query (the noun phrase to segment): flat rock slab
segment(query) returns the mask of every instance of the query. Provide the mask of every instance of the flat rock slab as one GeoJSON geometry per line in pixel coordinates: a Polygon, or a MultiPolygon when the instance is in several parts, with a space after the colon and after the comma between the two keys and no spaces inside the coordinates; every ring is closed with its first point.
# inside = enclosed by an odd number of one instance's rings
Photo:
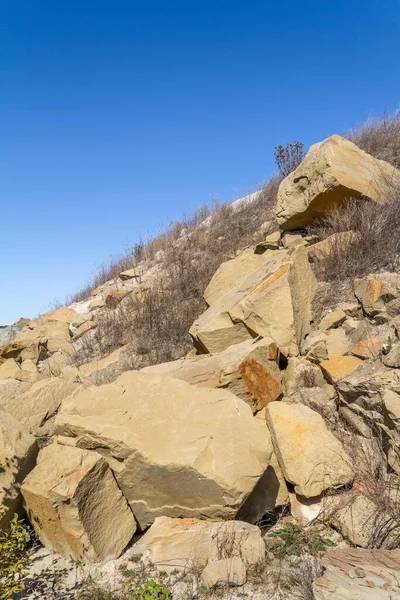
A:
{"type": "Polygon", "coordinates": [[[250,340],[231,346],[222,352],[211,355],[201,355],[193,358],[174,361],[143,368],[142,372],[152,374],[165,374],[200,387],[219,388],[227,389],[245,401],[256,412],[264,408],[269,402],[277,400],[282,392],[281,382],[282,376],[278,365],[279,353],[278,347],[272,339],[267,338],[258,341],[250,340]]]}
{"type": "Polygon", "coordinates": [[[56,419],[56,433],[76,438],[77,446],[94,449],[99,448],[111,465],[119,485],[129,503],[142,529],[151,524],[157,516],[213,518],[218,519],[232,519],[267,469],[272,453],[270,441],[254,419],[250,406],[226,390],[200,388],[171,377],[145,374],[137,371],[123,373],[113,384],[87,388],[65,401],[56,419]]]}
{"type": "Polygon", "coordinates": [[[327,552],[322,559],[322,563],[326,570],[324,574],[314,582],[313,587],[315,600],[394,600],[400,596],[400,550],[365,550],[353,548],[339,549],[327,552]]]}

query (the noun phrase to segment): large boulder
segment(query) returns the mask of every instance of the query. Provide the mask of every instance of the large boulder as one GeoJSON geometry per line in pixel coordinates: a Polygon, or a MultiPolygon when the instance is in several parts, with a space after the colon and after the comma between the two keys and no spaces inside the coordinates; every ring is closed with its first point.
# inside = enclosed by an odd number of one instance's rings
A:
{"type": "Polygon", "coordinates": [[[143,373],[169,375],[200,387],[221,388],[227,389],[248,403],[254,412],[261,410],[270,402],[278,399],[282,392],[281,383],[281,372],[278,365],[279,351],[272,339],[263,339],[258,341],[250,340],[231,346],[222,352],[211,355],[202,355],[189,359],[182,359],[141,369],[143,373]]]}
{"type": "Polygon", "coordinates": [[[258,527],[240,521],[216,522],[211,522],[195,519],[174,519],[166,517],[159,517],[140,540],[133,548],[144,555],[157,569],[169,572],[178,569],[203,568],[209,563],[240,556],[246,565],[262,564],[265,560],[265,547],[258,527]]]}
{"type": "Polygon", "coordinates": [[[34,438],[29,432],[27,428],[19,423],[9,414],[5,412],[0,412],[0,506],[4,505],[7,511],[3,517],[0,514],[0,530],[6,527],[15,513],[19,513],[21,506],[21,502],[20,487],[25,477],[34,467],[38,450],[36,442],[34,438]]]}
{"type": "Polygon", "coordinates": [[[78,446],[94,449],[99,448],[109,461],[120,487],[128,501],[142,529],[151,524],[157,516],[214,518],[232,519],[267,469],[272,452],[270,442],[256,422],[248,405],[228,391],[200,388],[170,377],[145,374],[137,371],[123,373],[113,384],[87,388],[65,401],[56,419],[56,430],[59,434],[75,437],[78,446]]]}
{"type": "Polygon", "coordinates": [[[323,141],[311,146],[305,158],[297,168],[281,182],[278,192],[276,211],[276,217],[281,229],[290,230],[300,229],[310,224],[317,218],[322,216],[330,209],[341,204],[349,197],[364,197],[377,202],[383,202],[387,199],[389,190],[392,185],[400,182],[400,171],[384,161],[376,159],[360,149],[352,142],[338,135],[333,135],[323,141]]]}
{"type": "Polygon", "coordinates": [[[27,360],[32,360],[36,363],[43,354],[52,353],[60,349],[70,352],[70,335],[68,323],[61,320],[46,320],[45,322],[36,324],[31,328],[26,327],[8,344],[0,346],[0,357],[17,359],[21,361],[27,360]]]}
{"type": "Polygon", "coordinates": [[[10,412],[9,407],[15,403],[16,399],[29,389],[30,389],[31,385],[30,383],[8,378],[9,379],[0,379],[0,411],[10,412]]]}
{"type": "Polygon", "coordinates": [[[213,303],[194,323],[190,331],[195,346],[199,352],[219,352],[231,345],[259,335],[272,338],[284,354],[297,355],[302,342],[310,330],[311,312],[311,303],[316,287],[316,280],[308,261],[306,248],[298,248],[293,251],[284,250],[275,252],[255,271],[238,279],[236,283],[228,292],[213,303]]]}
{"type": "Polygon", "coordinates": [[[25,425],[30,429],[32,433],[40,433],[42,429],[49,419],[55,416],[60,407],[63,400],[78,389],[78,385],[62,379],[56,378],[50,378],[36,383],[28,390],[19,397],[18,400],[8,404],[7,409],[10,414],[21,423],[25,425]]]}
{"type": "Polygon", "coordinates": [[[116,482],[106,460],[98,453],[54,443],[40,451],[37,465],[25,480],[22,489],[25,509],[31,522],[44,546],[66,558],[71,558],[76,561],[99,562],[118,557],[126,547],[136,530],[136,524],[132,513],[116,482]]]}
{"type": "Polygon", "coordinates": [[[296,493],[307,498],[318,496],[325,490],[332,487],[345,485],[351,482],[354,476],[351,459],[335,436],[329,431],[321,415],[303,404],[280,401],[271,403],[266,407],[266,417],[276,455],[285,479],[294,485],[294,489],[296,493]]]}
{"type": "Polygon", "coordinates": [[[260,254],[254,252],[254,248],[250,247],[240,252],[235,258],[222,263],[217,270],[210,281],[204,293],[204,298],[209,306],[227,293],[236,283],[239,278],[255,271],[265,262],[268,261],[273,253],[270,250],[260,254]]]}

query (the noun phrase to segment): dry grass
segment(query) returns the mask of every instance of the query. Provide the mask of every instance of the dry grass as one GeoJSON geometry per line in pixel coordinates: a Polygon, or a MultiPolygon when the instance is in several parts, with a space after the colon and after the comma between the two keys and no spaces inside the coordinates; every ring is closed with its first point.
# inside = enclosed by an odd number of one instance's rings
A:
{"type": "Polygon", "coordinates": [[[365,151],[377,158],[388,162],[400,169],[400,108],[392,115],[385,114],[382,118],[370,118],[364,123],[360,125],[348,135],[349,139],[365,151]]]}
{"type": "Polygon", "coordinates": [[[329,254],[322,260],[315,260],[314,269],[319,280],[327,283],[324,289],[325,298],[322,298],[322,303],[333,305],[338,301],[345,298],[346,292],[352,289],[354,279],[373,273],[385,271],[396,272],[400,265],[400,190],[393,190],[393,194],[386,204],[382,205],[360,199],[350,199],[346,204],[332,210],[319,222],[312,227],[312,233],[317,235],[319,240],[330,238],[329,254]]]}
{"type": "MultiPolygon", "coordinates": [[[[162,265],[161,272],[152,286],[145,292],[144,299],[137,301],[133,296],[123,303],[123,308],[103,312],[99,317],[95,335],[88,340],[87,345],[76,356],[77,363],[86,362],[90,356],[100,357],[110,353],[114,349],[129,342],[134,346],[136,353],[146,357],[146,365],[173,360],[184,355],[193,347],[188,332],[192,323],[206,308],[203,293],[212,276],[223,261],[235,257],[237,251],[263,238],[269,230],[275,227],[272,220],[272,208],[275,202],[279,180],[274,176],[261,191],[252,203],[237,207],[222,205],[208,215],[204,208],[189,221],[172,224],[168,230],[145,244],[136,247],[129,266],[136,266],[138,256],[144,261],[144,268],[157,263],[162,265]],[[260,227],[267,222],[267,226],[260,232],[260,227]]],[[[113,273],[121,272],[122,262],[113,266],[113,273]]],[[[102,275],[102,279],[109,280],[109,272],[102,275]]],[[[80,298],[83,293],[79,293],[74,299],[80,298]]]]}

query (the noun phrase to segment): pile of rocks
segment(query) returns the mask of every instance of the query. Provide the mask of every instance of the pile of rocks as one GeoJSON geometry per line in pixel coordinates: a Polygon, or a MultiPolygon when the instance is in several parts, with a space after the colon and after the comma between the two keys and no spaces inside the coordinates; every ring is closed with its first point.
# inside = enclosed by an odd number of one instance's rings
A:
{"type": "MultiPolygon", "coordinates": [[[[354,300],[340,304],[316,321],[313,303],[318,285],[311,263],[324,259],[329,251],[329,239],[319,244],[298,229],[349,196],[359,195],[381,203],[385,198],[388,180],[400,179],[400,173],[388,164],[373,159],[344,138],[334,136],[312,147],[301,165],[280,185],[276,212],[281,228],[255,247],[248,248],[220,266],[203,294],[209,307],[194,323],[190,331],[195,351],[183,359],[120,374],[112,384],[90,385],[90,375],[121,364],[124,348],[101,360],[73,368],[67,360],[84,336],[93,335],[96,325],[92,315],[105,304],[112,309],[128,294],[144,294],[142,275],[134,270],[121,273],[119,282],[94,291],[91,300],[53,311],[33,321],[23,320],[0,350],[0,503],[9,509],[0,526],[5,528],[12,514],[23,506],[43,545],[64,557],[91,564],[119,557],[136,534],[143,534],[133,548],[161,570],[183,569],[192,564],[202,568],[203,583],[210,587],[219,583],[244,584],[248,566],[262,563],[266,556],[260,529],[253,524],[282,506],[289,506],[293,518],[302,524],[319,519],[330,523],[355,545],[367,548],[376,532],[377,507],[365,475],[379,470],[392,481],[387,506],[400,486],[400,275],[379,273],[354,281],[354,300]],[[370,456],[375,465],[368,472],[370,456]]],[[[315,584],[316,598],[325,598],[332,586],[341,586],[328,567],[329,581],[315,584]]],[[[394,533],[381,540],[381,546],[393,547],[394,533]]]]}

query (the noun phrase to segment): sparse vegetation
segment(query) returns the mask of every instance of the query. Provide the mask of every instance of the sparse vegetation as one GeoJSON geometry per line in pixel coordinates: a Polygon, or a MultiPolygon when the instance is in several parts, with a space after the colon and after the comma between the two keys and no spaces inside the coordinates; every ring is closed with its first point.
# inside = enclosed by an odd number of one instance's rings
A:
{"type": "Polygon", "coordinates": [[[275,148],[274,155],[279,174],[282,178],[286,177],[298,167],[304,158],[305,155],[303,142],[295,141],[292,143],[287,143],[285,146],[281,145],[275,148]]]}
{"type": "Polygon", "coordinates": [[[396,167],[400,169],[400,111],[399,109],[392,115],[385,114],[382,118],[370,118],[355,129],[347,137],[365,151],[379,159],[387,161],[396,167]]]}
{"type": "MultiPolygon", "coordinates": [[[[188,352],[192,346],[188,331],[195,318],[207,308],[202,294],[212,276],[223,261],[235,256],[237,251],[263,238],[274,226],[272,219],[272,208],[275,202],[279,179],[273,176],[253,201],[237,208],[227,205],[218,206],[213,212],[210,208],[204,208],[197,212],[193,218],[184,222],[171,224],[168,230],[140,247],[140,256],[144,256],[148,265],[163,265],[155,283],[139,299],[131,296],[120,308],[113,311],[106,311],[99,317],[96,332],[89,345],[76,356],[77,364],[85,362],[89,356],[104,356],[123,344],[132,343],[134,352],[145,357],[144,364],[153,364],[178,358],[188,352]]],[[[136,266],[135,257],[130,255],[130,265],[122,262],[114,263],[111,270],[100,277],[105,281],[125,268],[136,266]]],[[[78,300],[83,294],[79,293],[74,299],[78,300]]]]}
{"type": "Polygon", "coordinates": [[[151,580],[145,584],[145,585],[130,591],[129,596],[129,600],[168,600],[171,596],[171,592],[166,586],[157,583],[153,580],[151,580]]]}
{"type": "Polygon", "coordinates": [[[268,534],[268,538],[272,538],[277,541],[268,549],[278,558],[283,558],[287,556],[300,556],[303,554],[308,554],[314,556],[325,550],[329,547],[334,547],[336,544],[328,538],[322,537],[317,526],[313,526],[303,527],[295,523],[288,523],[283,528],[268,534]]]}
{"type": "MultiPolygon", "coordinates": [[[[8,600],[12,598],[13,594],[23,589],[22,577],[29,562],[29,557],[27,547],[31,539],[31,534],[30,530],[24,522],[15,514],[11,520],[9,528],[3,531],[0,530],[0,598],[3,600],[8,600]]],[[[7,510],[5,506],[0,506],[0,519],[6,514],[7,510]]]]}

